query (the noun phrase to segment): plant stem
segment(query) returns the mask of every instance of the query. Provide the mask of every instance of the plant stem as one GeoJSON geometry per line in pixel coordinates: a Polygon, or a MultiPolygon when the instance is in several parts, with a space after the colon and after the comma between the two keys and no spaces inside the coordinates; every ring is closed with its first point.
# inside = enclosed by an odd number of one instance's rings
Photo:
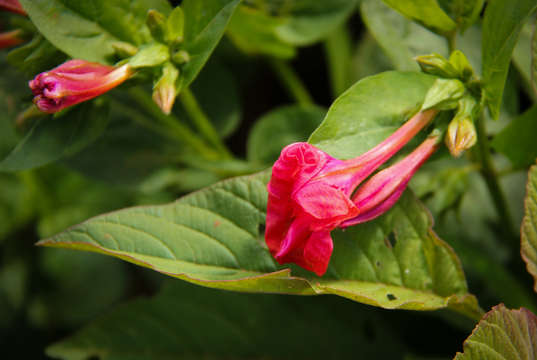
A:
{"type": "Polygon", "coordinates": [[[228,158],[232,158],[232,154],[225,145],[208,117],[202,109],[191,90],[187,88],[182,90],[179,99],[198,130],[211,144],[228,158]]]}
{"type": "Polygon", "coordinates": [[[481,165],[480,172],[485,181],[491,196],[498,215],[503,225],[502,228],[504,235],[511,240],[517,240],[511,244],[515,249],[517,254],[519,250],[518,236],[514,226],[512,216],[509,210],[505,195],[499,183],[498,175],[494,166],[490,152],[490,148],[486,131],[484,115],[483,114],[476,119],[476,127],[478,139],[477,145],[478,147],[478,155],[481,165]]]}
{"type": "Polygon", "coordinates": [[[454,31],[445,36],[447,41],[448,46],[448,50],[449,54],[456,50],[456,39],[457,33],[458,32],[454,31]]]}
{"type": "Polygon", "coordinates": [[[162,111],[153,101],[150,95],[148,94],[140,88],[133,88],[129,90],[129,94],[136,100],[136,102],[157,119],[171,131],[174,133],[176,138],[180,140],[207,159],[217,159],[222,157],[220,153],[213,150],[189,128],[179,122],[179,119],[172,115],[165,115],[162,111]]]}
{"type": "Polygon", "coordinates": [[[298,104],[303,105],[313,105],[314,103],[312,98],[307,89],[301,80],[292,68],[287,62],[277,59],[272,59],[268,60],[271,66],[282,83],[286,88],[287,92],[295,99],[298,104]]]}
{"type": "Polygon", "coordinates": [[[351,38],[346,26],[346,22],[336,28],[327,38],[324,43],[331,83],[333,97],[336,98],[350,86],[352,82],[351,74],[350,74],[352,50],[351,38]]]}

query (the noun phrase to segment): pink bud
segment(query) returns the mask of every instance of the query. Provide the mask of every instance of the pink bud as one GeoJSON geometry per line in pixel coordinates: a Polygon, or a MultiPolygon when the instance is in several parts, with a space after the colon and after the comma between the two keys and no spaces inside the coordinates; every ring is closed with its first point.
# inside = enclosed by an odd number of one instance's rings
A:
{"type": "Polygon", "coordinates": [[[360,214],[360,210],[350,198],[355,188],[381,165],[394,155],[400,149],[436,115],[437,110],[430,110],[416,115],[380,144],[358,157],[350,160],[338,160],[308,143],[296,143],[285,147],[273,167],[271,180],[268,185],[269,193],[265,239],[271,253],[279,263],[294,263],[321,276],[326,272],[333,246],[330,231],[360,214]]]}
{"type": "Polygon", "coordinates": [[[25,11],[18,0],[0,0],[0,9],[2,9],[16,13],[23,15],[27,15],[25,11]]]}
{"type": "Polygon", "coordinates": [[[67,107],[89,100],[102,94],[110,90],[119,85],[131,76],[131,69],[127,64],[120,67],[109,66],[80,60],[70,60],[51,70],[37,75],[34,79],[29,82],[29,86],[34,94],[34,102],[41,111],[49,113],[53,113],[61,110],[67,107]]]}
{"type": "Polygon", "coordinates": [[[0,49],[9,48],[20,44],[25,41],[24,40],[21,36],[22,31],[20,30],[14,30],[12,31],[0,33],[0,49]]]}

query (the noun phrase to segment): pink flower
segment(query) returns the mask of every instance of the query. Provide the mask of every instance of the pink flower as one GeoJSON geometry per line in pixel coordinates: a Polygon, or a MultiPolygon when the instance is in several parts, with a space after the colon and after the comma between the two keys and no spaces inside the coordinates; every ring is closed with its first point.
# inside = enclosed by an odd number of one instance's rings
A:
{"type": "MultiPolygon", "coordinates": [[[[325,273],[329,262],[333,247],[330,231],[343,224],[361,216],[362,197],[357,198],[358,206],[350,197],[356,187],[399,150],[436,115],[437,110],[429,110],[416,115],[380,144],[358,157],[350,160],[339,160],[307,143],[298,143],[292,144],[283,149],[279,158],[273,166],[272,176],[268,186],[269,193],[265,239],[270,252],[279,263],[294,263],[321,276],[325,273]]],[[[374,207],[377,216],[386,211],[389,207],[374,207]]]]}
{"type": "Polygon", "coordinates": [[[131,76],[131,69],[127,64],[120,67],[109,66],[80,60],[70,60],[55,68],[47,72],[41,73],[28,83],[35,96],[33,101],[42,112],[53,113],[61,110],[65,108],[88,100],[98,96],[110,90],[119,85],[131,76]]]}
{"type": "Polygon", "coordinates": [[[22,32],[21,30],[12,30],[12,31],[0,33],[0,49],[9,48],[20,44],[25,41],[24,40],[21,36],[22,32]]]}
{"type": "Polygon", "coordinates": [[[13,12],[18,13],[22,15],[26,15],[25,11],[18,0],[0,0],[0,9],[2,9],[13,12]]]}

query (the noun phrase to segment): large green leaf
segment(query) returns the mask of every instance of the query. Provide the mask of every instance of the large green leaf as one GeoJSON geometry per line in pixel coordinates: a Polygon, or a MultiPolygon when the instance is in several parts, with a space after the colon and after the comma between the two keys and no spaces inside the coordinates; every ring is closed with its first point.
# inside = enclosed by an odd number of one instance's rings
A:
{"type": "Polygon", "coordinates": [[[537,134],[537,106],[534,106],[513,120],[499,133],[495,136],[492,142],[493,148],[498,151],[507,156],[515,168],[522,168],[532,164],[537,158],[537,144],[535,140],[535,134],[537,134]]]}
{"type": "Polygon", "coordinates": [[[527,309],[523,308],[516,310],[509,310],[502,303],[487,313],[475,328],[471,335],[464,343],[464,352],[456,355],[454,360],[479,360],[484,359],[505,360],[516,359],[527,360],[534,359],[537,352],[537,317],[527,309]]]}
{"type": "Polygon", "coordinates": [[[447,45],[445,39],[414,23],[392,9],[386,5],[382,1],[374,0],[363,0],[360,5],[361,14],[366,25],[379,44],[390,59],[395,69],[400,70],[419,70],[419,67],[414,59],[414,56],[428,54],[433,52],[445,55],[447,54],[447,45]]]}
{"type": "Polygon", "coordinates": [[[537,6],[537,0],[520,0],[515,2],[508,0],[496,0],[489,3],[485,11],[483,23],[483,40],[482,47],[483,69],[482,68],[485,99],[493,118],[498,118],[505,84],[507,76],[512,53],[517,41],[518,37],[527,18],[537,6]]]}
{"type": "Polygon", "coordinates": [[[529,174],[527,188],[527,193],[525,201],[525,216],[523,220],[521,232],[521,253],[523,258],[526,263],[528,270],[535,280],[534,290],[537,292],[537,165],[531,168],[529,174]]]}
{"type": "Polygon", "coordinates": [[[384,324],[381,313],[333,297],[317,298],[300,298],[265,295],[240,294],[216,291],[170,281],[157,296],[149,299],[137,299],[121,306],[85,327],[74,335],[51,346],[46,350],[49,356],[66,360],[77,360],[97,357],[102,360],[216,359],[341,359],[355,357],[368,359],[379,358],[399,358],[405,349],[394,330],[384,324]],[[386,338],[390,338],[390,346],[382,346],[386,338]]]}
{"type": "Polygon", "coordinates": [[[223,35],[228,24],[240,0],[185,0],[181,5],[183,9],[185,18],[185,24],[184,35],[185,33],[184,49],[190,54],[190,61],[183,66],[181,70],[184,86],[188,86],[194,79],[205,64],[211,54],[223,35]]]}
{"type": "MultiPolygon", "coordinates": [[[[346,231],[333,231],[335,248],[331,263],[325,277],[319,278],[295,266],[287,267],[277,266],[265,246],[263,235],[267,197],[266,186],[269,172],[228,180],[182,198],[172,204],[126,209],[97,217],[41,242],[41,245],[70,248],[104,253],[204,286],[240,291],[300,294],[335,294],[368,304],[393,309],[431,310],[448,307],[474,318],[481,316],[475,297],[468,294],[462,269],[453,251],[431,231],[432,221],[426,209],[409,192],[386,216],[346,231]]],[[[351,134],[372,137],[369,144],[350,145],[347,138],[328,131],[316,131],[314,144],[326,151],[338,152],[341,157],[356,156],[385,137],[418,108],[434,78],[423,74],[390,72],[369,78],[371,87],[363,86],[368,80],[359,83],[335,102],[320,129],[336,120],[336,114],[342,114],[340,130],[346,126],[352,129],[351,134]],[[372,84],[379,84],[382,97],[375,96],[376,88],[372,84]],[[381,99],[392,106],[380,107],[381,99]]]]}
{"type": "Polygon", "coordinates": [[[252,129],[248,138],[247,149],[248,160],[257,161],[264,164],[271,164],[278,158],[282,148],[294,142],[302,141],[306,141],[310,134],[318,127],[326,113],[325,109],[315,106],[306,106],[292,105],[278,108],[261,117],[255,124],[252,129]]]}
{"type": "Polygon", "coordinates": [[[75,154],[96,140],[106,128],[109,119],[106,103],[95,101],[80,105],[67,111],[59,116],[48,116],[38,121],[35,125],[10,153],[0,162],[0,171],[19,171],[38,167],[75,154]]]}
{"type": "Polygon", "coordinates": [[[366,78],[358,82],[335,101],[322,124],[311,136],[309,141],[318,145],[333,156],[340,158],[350,158],[362,153],[376,145],[386,138],[419,109],[428,90],[435,81],[435,77],[415,72],[399,72],[391,71],[366,78]]]}
{"type": "Polygon", "coordinates": [[[382,0],[387,4],[409,18],[423,25],[431,30],[440,34],[446,34],[452,32],[456,29],[456,23],[445,13],[436,0],[382,0]]]}
{"type": "Polygon", "coordinates": [[[44,36],[55,46],[73,58],[77,58],[104,63],[112,61],[114,53],[113,43],[119,41],[129,42],[138,45],[148,41],[151,37],[145,22],[148,9],[155,9],[164,13],[168,13],[172,10],[167,0],[96,0],[90,1],[68,0],[21,0],[21,3],[33,22],[44,36]]]}

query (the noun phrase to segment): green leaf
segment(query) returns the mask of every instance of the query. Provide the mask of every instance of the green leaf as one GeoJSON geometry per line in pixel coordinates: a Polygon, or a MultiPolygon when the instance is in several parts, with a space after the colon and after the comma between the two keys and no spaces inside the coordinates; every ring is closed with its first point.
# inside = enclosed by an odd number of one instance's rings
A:
{"type": "Polygon", "coordinates": [[[279,38],[288,43],[298,46],[309,45],[325,37],[333,31],[347,19],[355,8],[358,0],[325,0],[323,1],[313,0],[297,2],[288,6],[286,19],[285,23],[278,27],[276,31],[279,38]]]}
{"type": "Polygon", "coordinates": [[[295,105],[278,108],[268,113],[257,120],[250,133],[248,138],[247,149],[248,159],[251,161],[257,161],[266,164],[271,164],[278,158],[283,147],[294,142],[302,141],[306,141],[309,136],[319,125],[326,114],[326,110],[316,106],[308,106],[306,107],[295,105]]]}
{"type": "Polygon", "coordinates": [[[185,18],[184,32],[185,40],[183,46],[190,56],[190,61],[185,64],[181,69],[183,81],[183,86],[187,86],[192,82],[203,67],[223,35],[228,24],[240,0],[184,0],[181,6],[183,10],[185,18]]]}
{"type": "Polygon", "coordinates": [[[49,347],[46,351],[49,356],[66,360],[76,360],[97,357],[102,360],[195,359],[341,359],[356,357],[369,359],[378,358],[397,358],[406,351],[395,330],[385,325],[381,313],[332,297],[287,297],[268,295],[239,294],[195,287],[179,282],[168,281],[159,294],[149,299],[138,299],[120,306],[82,329],[72,336],[49,347]],[[386,338],[390,338],[390,346],[383,346],[386,338]],[[136,334],[137,341],[132,341],[131,334],[136,334]]]}
{"type": "Polygon", "coordinates": [[[507,156],[515,168],[523,168],[534,163],[537,158],[537,144],[535,141],[535,134],[537,134],[537,123],[535,120],[537,117],[537,106],[534,106],[527,111],[511,121],[504,129],[495,136],[491,144],[495,150],[507,156]]]}
{"type": "Polygon", "coordinates": [[[145,23],[147,11],[152,8],[166,14],[172,10],[167,0],[94,0],[90,2],[74,0],[21,0],[21,3],[33,22],[41,33],[56,47],[72,57],[92,61],[104,63],[113,62],[114,51],[113,42],[122,41],[140,45],[150,40],[150,33],[145,23]]]}
{"type": "Polygon", "coordinates": [[[105,130],[109,120],[107,107],[105,103],[97,101],[82,104],[57,116],[44,118],[38,121],[35,125],[10,153],[0,162],[0,171],[6,172],[25,170],[41,166],[75,154],[96,140],[105,130]]]}
{"type": "Polygon", "coordinates": [[[334,102],[321,126],[311,135],[309,142],[318,145],[333,156],[339,158],[352,158],[366,151],[379,143],[387,137],[411,116],[415,114],[421,106],[429,89],[437,78],[421,73],[391,71],[366,78],[358,82],[334,102]]]}
{"type": "Polygon", "coordinates": [[[533,359],[537,351],[537,317],[527,309],[523,308],[516,310],[509,310],[502,303],[487,313],[478,324],[470,336],[464,343],[464,352],[456,355],[454,360],[469,360],[492,359],[497,360],[520,359],[533,359]]]}
{"type": "Polygon", "coordinates": [[[35,74],[45,71],[56,66],[67,59],[66,55],[61,52],[57,49],[41,35],[37,35],[29,42],[10,51],[7,57],[8,62],[19,69],[26,74],[30,76],[35,76],[35,74]]]}
{"type": "Polygon", "coordinates": [[[268,15],[259,10],[245,6],[240,6],[231,21],[228,30],[228,35],[235,46],[245,53],[254,55],[259,54],[263,54],[285,59],[295,56],[296,52],[295,47],[279,38],[276,33],[276,28],[286,22],[282,19],[268,15]]]}
{"type": "Polygon", "coordinates": [[[441,35],[443,35],[455,31],[456,27],[456,23],[450,18],[438,4],[437,0],[382,0],[388,5],[407,17],[421,24],[431,30],[441,35]]]}
{"type": "Polygon", "coordinates": [[[537,6],[537,0],[520,0],[515,2],[508,0],[497,0],[489,3],[485,11],[483,23],[483,40],[482,47],[483,69],[483,81],[485,100],[491,113],[493,118],[497,119],[499,115],[502,97],[512,54],[518,38],[526,19],[534,10],[537,6]]]}
{"type": "Polygon", "coordinates": [[[400,70],[411,70],[418,71],[419,67],[413,58],[416,56],[426,54],[433,52],[446,55],[448,51],[445,39],[414,23],[401,15],[386,5],[382,1],[374,0],[363,0],[360,5],[361,15],[369,31],[377,41],[391,61],[395,69],[400,70]]]}
{"type": "Polygon", "coordinates": [[[525,200],[525,214],[522,225],[521,234],[521,244],[522,248],[521,253],[523,258],[526,263],[528,271],[533,277],[535,281],[534,289],[537,293],[537,166],[534,165],[529,172],[527,187],[527,192],[525,200]]]}

